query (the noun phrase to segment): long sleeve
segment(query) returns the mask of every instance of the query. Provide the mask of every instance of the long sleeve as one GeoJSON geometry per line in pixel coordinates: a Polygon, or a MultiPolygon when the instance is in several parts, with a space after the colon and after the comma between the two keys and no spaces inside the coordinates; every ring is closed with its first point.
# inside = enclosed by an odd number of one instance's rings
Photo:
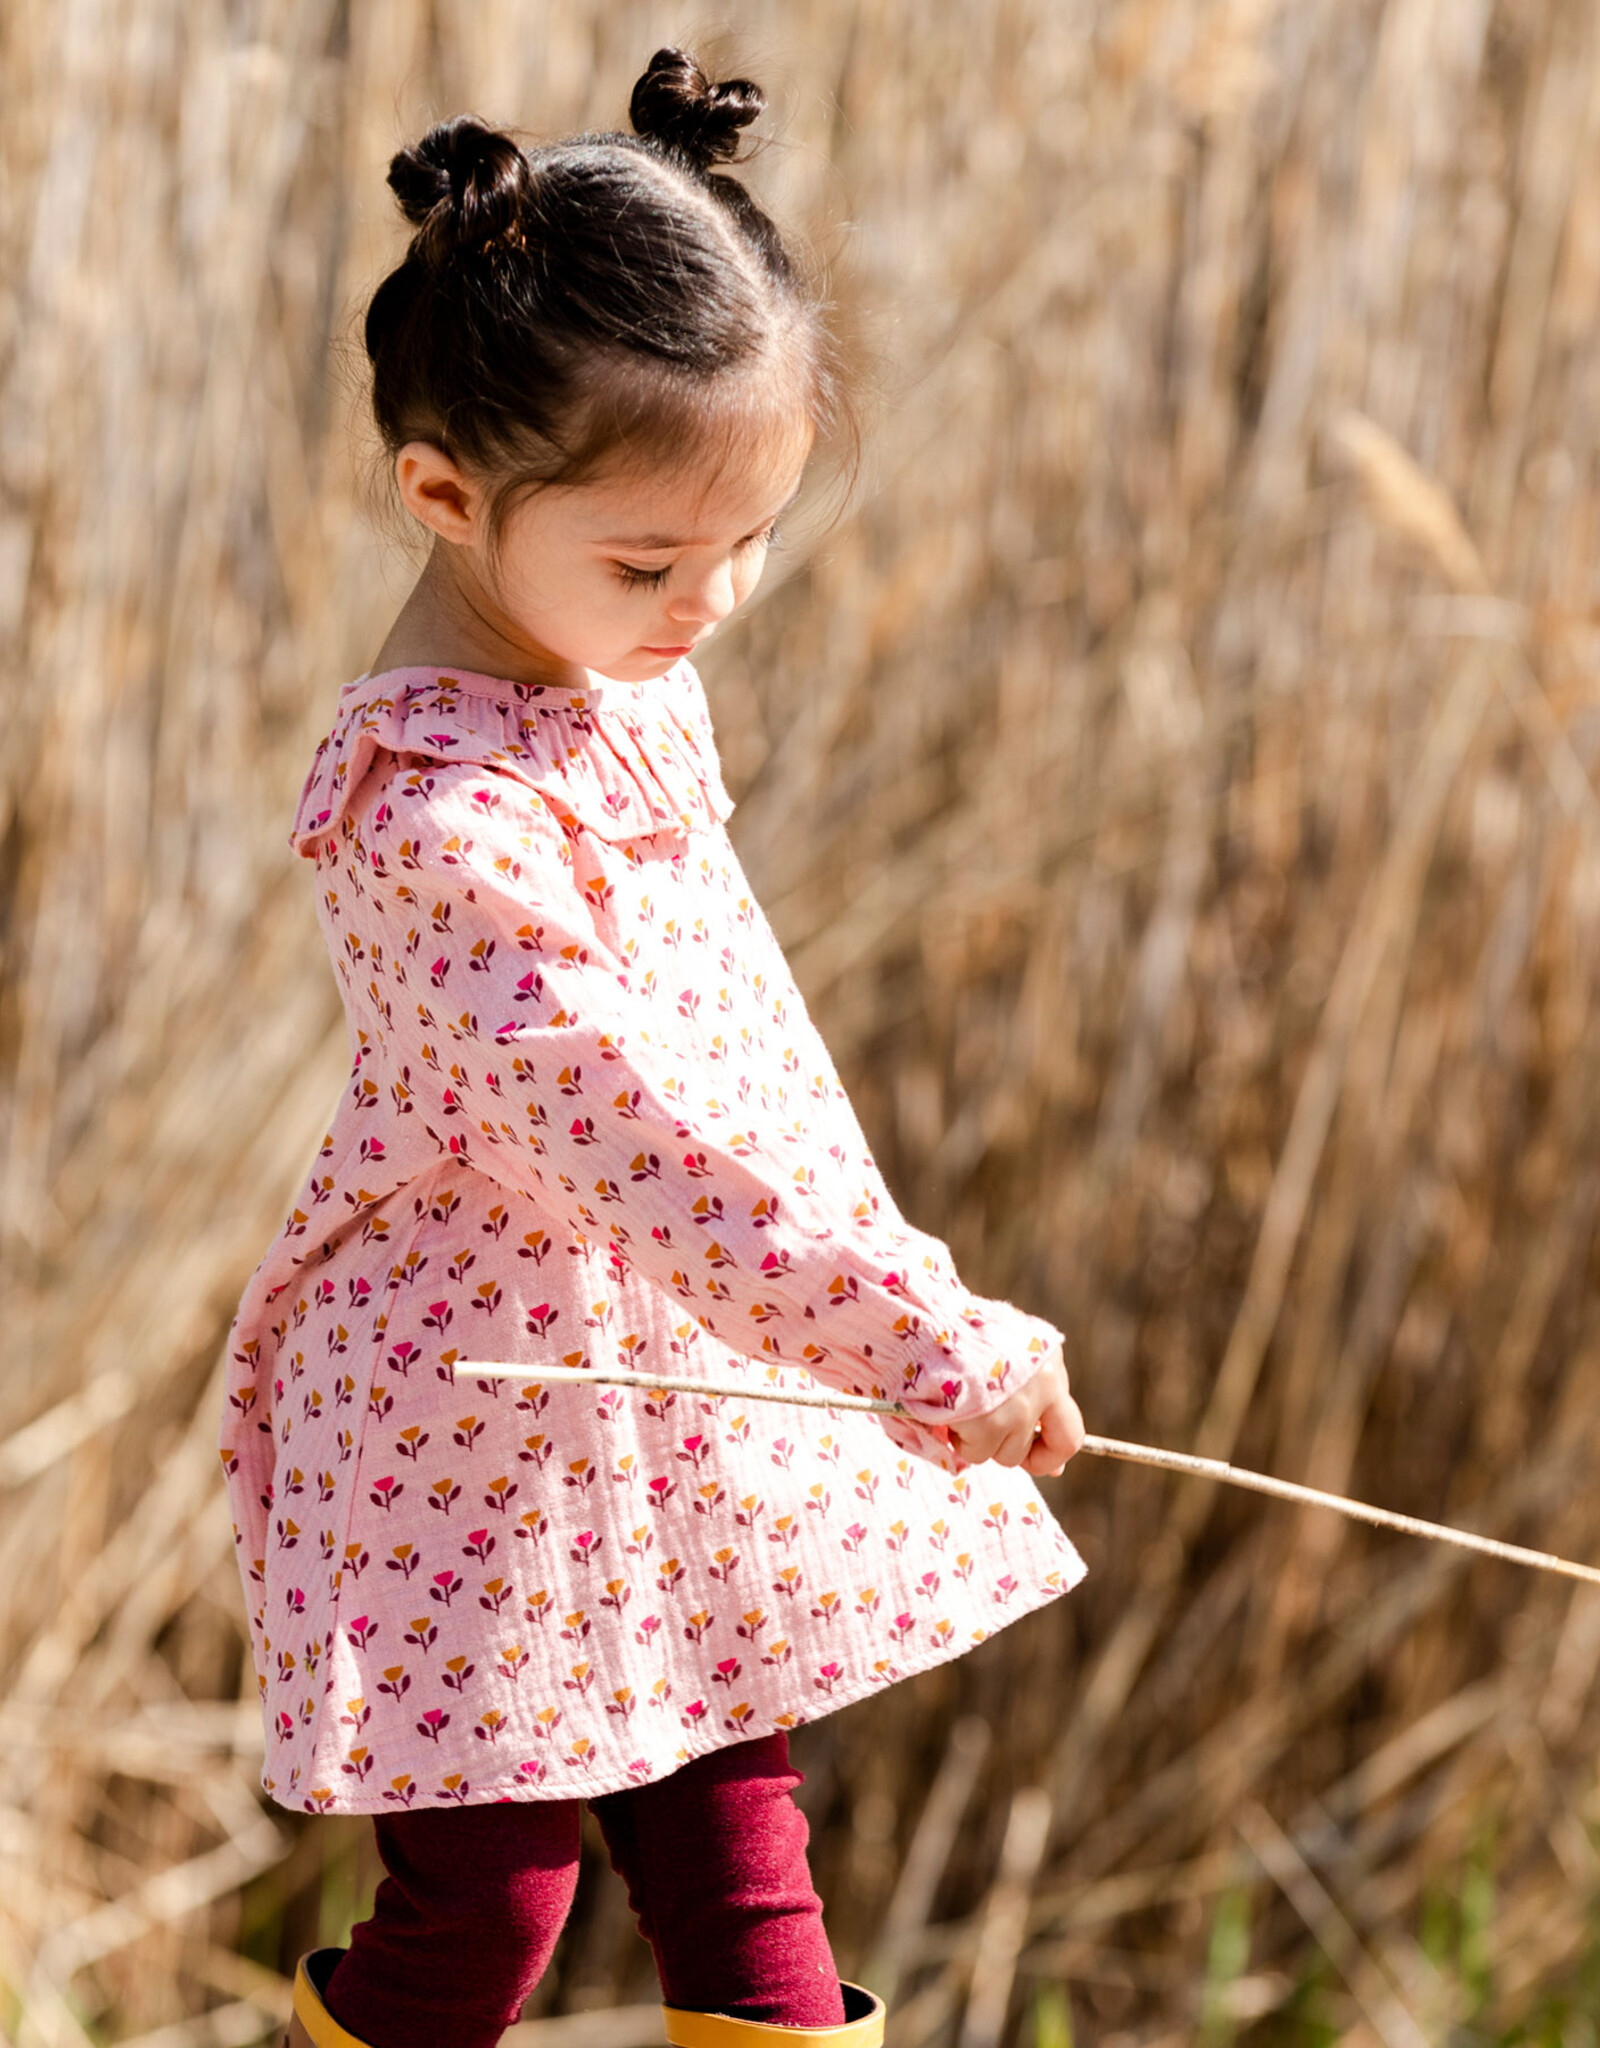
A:
{"type": "Polygon", "coordinates": [[[1039,1370],[1062,1340],[1050,1323],[963,1287],[942,1244],[872,1202],[851,1203],[808,1151],[804,1130],[751,1105],[795,1090],[793,1050],[751,1042],[730,1063],[708,1056],[711,1026],[681,1011],[634,935],[611,931],[608,885],[582,834],[568,832],[535,788],[481,762],[410,766],[389,756],[356,798],[342,829],[357,836],[361,901],[325,902],[358,1034],[356,1097],[425,1129],[448,1154],[553,1212],[620,1268],[640,1271],[735,1352],[808,1371],[840,1391],[890,1393],[935,1429],[988,1411],[1039,1370]]]}

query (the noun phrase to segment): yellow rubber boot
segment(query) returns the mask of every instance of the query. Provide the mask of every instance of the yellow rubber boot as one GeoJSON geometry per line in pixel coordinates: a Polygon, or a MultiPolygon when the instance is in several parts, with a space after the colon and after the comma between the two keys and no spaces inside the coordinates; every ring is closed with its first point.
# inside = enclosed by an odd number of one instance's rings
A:
{"type": "Polygon", "coordinates": [[[334,1969],[345,1952],[342,1948],[331,1947],[308,1953],[300,1959],[293,1984],[293,2012],[285,2048],[370,2048],[340,2025],[326,2007],[323,1994],[334,1969]]]}
{"type": "Polygon", "coordinates": [[[885,2005],[879,1997],[862,1987],[846,1983],[841,1984],[846,2016],[843,2023],[818,2029],[756,2022],[730,2016],[662,2007],[669,2048],[881,2048],[885,2029],[885,2005]]]}

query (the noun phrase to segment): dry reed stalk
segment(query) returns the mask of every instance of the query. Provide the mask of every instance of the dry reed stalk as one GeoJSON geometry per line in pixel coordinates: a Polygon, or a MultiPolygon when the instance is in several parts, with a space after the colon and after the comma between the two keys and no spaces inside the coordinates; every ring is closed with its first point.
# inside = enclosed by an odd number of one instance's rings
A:
{"type": "MultiPolygon", "coordinates": [[[[1031,0],[922,9],[745,0],[731,54],[778,87],[785,137],[754,169],[765,193],[830,246],[850,319],[883,339],[868,477],[858,511],[820,541],[797,528],[768,596],[706,662],[744,857],[902,1202],[986,1292],[1016,1295],[1065,1326],[1091,1427],[1206,1450],[1584,1557],[1600,1542],[1600,1506],[1578,1472],[1600,1378],[1592,1317],[1595,962],[1600,955],[1592,401],[1600,272],[1600,40],[1579,0],[1031,0]]],[[[268,1841],[252,1819],[259,1736],[208,1446],[215,1355],[238,1289],[321,1130],[344,1064],[343,1029],[283,825],[337,685],[368,664],[405,573],[366,522],[342,337],[397,238],[380,182],[388,152],[429,115],[464,105],[550,131],[613,121],[641,58],[683,23],[642,2],[67,0],[1,12],[0,633],[7,643],[0,1075],[8,1358],[0,1414],[0,2016],[26,2042],[220,2041],[281,2010],[284,1969],[372,1876],[339,1829],[295,1838],[278,1872],[203,1902],[268,1841]]],[[[1482,1822],[1503,1822],[1487,2026],[1519,2025],[1580,1952],[1585,1871],[1571,1831],[1599,1727],[1600,1609],[1388,1552],[1126,1470],[1094,1469],[1056,1496],[1094,1568],[1074,1599],[991,1642],[956,1673],[803,1731],[818,1869],[846,1969],[896,1947],[906,2047],[953,2027],[1017,1788],[1052,1783],[1055,1839],[1029,1917],[1035,1964],[1070,1968],[1075,2039],[1193,2040],[1211,1903],[1252,1871],[1227,1816],[1254,1798],[1428,2025],[1465,2019],[1409,1974],[1418,1901],[1451,1886],[1482,1822]],[[927,1793],[964,1711],[994,1728],[984,1804],[954,1833],[927,1793]],[[853,1827],[869,1798],[915,1848],[896,1889],[853,1827]],[[1550,1758],[1494,1735],[1497,1714],[1538,1723],[1550,1758]],[[933,1874],[953,1919],[919,1935],[933,1874]]],[[[541,2003],[552,2048],[622,2047],[649,1970],[614,1940],[603,1872],[541,2003]],[[619,2016],[561,2013],[611,1972],[619,2016]]],[[[1239,2013],[1302,1979],[1316,1943],[1287,1906],[1260,1919],[1239,2013]]]]}

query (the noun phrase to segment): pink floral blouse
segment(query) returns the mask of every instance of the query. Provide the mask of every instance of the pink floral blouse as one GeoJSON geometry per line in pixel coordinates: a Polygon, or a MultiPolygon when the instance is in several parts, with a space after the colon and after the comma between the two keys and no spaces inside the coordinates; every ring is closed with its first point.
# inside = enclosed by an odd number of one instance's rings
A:
{"type": "Polygon", "coordinates": [[[900,1215],[723,827],[729,811],[699,677],[683,662],[659,682],[558,690],[433,669],[391,670],[348,685],[300,800],[293,842],[317,867],[320,921],[344,988],[353,1070],[305,1188],[238,1308],[221,1441],[266,1724],[265,1790],[281,1804],[325,1812],[596,1794],[656,1777],[721,1744],[798,1724],[962,1651],[1078,1582],[1084,1566],[1023,1473],[956,1459],[942,1425],[987,1411],[1032,1374],[1061,1338],[1048,1322],[965,1289],[944,1246],[900,1215]],[[851,1412],[501,1378],[462,1370],[468,1360],[541,1362],[899,1396],[916,1426],[851,1412]]]}

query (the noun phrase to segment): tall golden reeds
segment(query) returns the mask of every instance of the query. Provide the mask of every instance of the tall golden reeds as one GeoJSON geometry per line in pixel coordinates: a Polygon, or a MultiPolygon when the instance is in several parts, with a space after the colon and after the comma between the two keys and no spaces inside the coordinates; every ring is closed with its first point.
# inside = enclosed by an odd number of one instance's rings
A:
{"type": "MultiPolygon", "coordinates": [[[[747,0],[722,46],[775,89],[779,133],[752,176],[829,257],[844,318],[876,351],[868,468],[845,522],[792,535],[768,594],[706,662],[742,852],[902,1202],[984,1292],[1013,1295],[1064,1326],[1090,1422],[1597,1559],[1599,920],[1596,402],[1600,402],[1600,11],[1591,0],[949,0],[930,7],[747,0]]],[[[3,1372],[0,1389],[0,2030],[24,2048],[202,2048],[269,2039],[297,1950],[340,1935],[374,1877],[361,1825],[292,1820],[259,1801],[254,1697],[213,1443],[218,1348],[234,1301],[318,1135],[343,1067],[343,1024],[284,828],[337,685],[370,663],[408,562],[370,517],[352,318],[400,241],[381,179],[389,152],[433,115],[469,107],[540,133],[615,122],[644,58],[699,24],[640,0],[60,0],[0,9],[0,633],[4,633],[3,1372]]],[[[896,2048],[1421,2041],[1505,2037],[1593,1999],[1599,1600],[1508,1571],[1132,1470],[1072,1469],[1051,1494],[1093,1566],[1083,1590],[954,1666],[801,1733],[818,1870],[843,1965],[896,1985],[896,2048]]],[[[627,2048],[649,2037],[649,1971],[610,1873],[592,1858],[536,2022],[568,2048],[627,2048]]]]}

